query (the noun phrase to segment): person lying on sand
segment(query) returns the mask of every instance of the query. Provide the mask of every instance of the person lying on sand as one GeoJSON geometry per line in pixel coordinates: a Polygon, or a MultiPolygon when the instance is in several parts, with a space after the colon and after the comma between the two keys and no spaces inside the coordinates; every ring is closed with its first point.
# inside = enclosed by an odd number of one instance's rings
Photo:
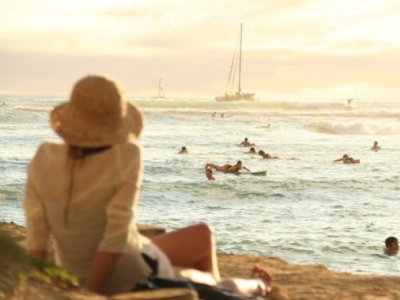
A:
{"type": "Polygon", "coordinates": [[[235,165],[226,164],[221,166],[211,163],[207,163],[205,167],[206,171],[208,167],[209,168],[213,168],[218,171],[223,172],[237,172],[241,170],[242,169],[246,169],[244,170],[250,171],[249,169],[244,166],[241,160],[240,161],[239,159],[235,165]]]}
{"type": "Polygon", "coordinates": [[[360,159],[355,159],[351,157],[346,154],[344,154],[341,158],[334,160],[334,162],[338,162],[341,161],[346,164],[353,164],[360,163],[360,159]]]}
{"type": "Polygon", "coordinates": [[[371,148],[371,150],[376,151],[378,151],[382,149],[380,148],[382,147],[378,146],[378,142],[376,140],[371,148]]]}
{"type": "Polygon", "coordinates": [[[386,247],[384,249],[385,254],[389,255],[393,255],[397,254],[399,249],[398,240],[396,237],[391,237],[393,236],[389,237],[385,240],[385,245],[386,247]]]}

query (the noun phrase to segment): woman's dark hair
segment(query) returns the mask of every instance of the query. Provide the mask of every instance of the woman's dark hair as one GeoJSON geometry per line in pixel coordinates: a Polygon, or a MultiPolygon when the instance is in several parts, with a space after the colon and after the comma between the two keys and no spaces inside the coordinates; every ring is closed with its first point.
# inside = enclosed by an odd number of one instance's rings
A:
{"type": "Polygon", "coordinates": [[[397,241],[397,238],[395,237],[388,237],[385,241],[385,243],[386,247],[390,247],[392,243],[397,241]]]}
{"type": "Polygon", "coordinates": [[[68,151],[68,156],[72,158],[73,159],[80,159],[84,158],[89,155],[101,152],[106,150],[110,148],[112,146],[105,146],[94,148],[87,148],[70,145],[68,151]]]}

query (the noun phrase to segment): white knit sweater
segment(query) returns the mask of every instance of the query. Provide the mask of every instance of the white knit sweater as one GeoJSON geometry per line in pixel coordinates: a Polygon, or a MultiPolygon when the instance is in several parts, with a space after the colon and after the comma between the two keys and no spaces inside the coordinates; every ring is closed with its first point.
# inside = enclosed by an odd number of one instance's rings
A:
{"type": "Polygon", "coordinates": [[[87,277],[93,259],[97,251],[104,251],[122,254],[107,279],[101,291],[106,294],[129,291],[136,283],[146,278],[152,272],[140,255],[143,244],[152,244],[149,240],[140,235],[134,222],[143,170],[140,147],[132,142],[114,146],[102,152],[90,155],[82,159],[73,160],[67,156],[68,146],[62,143],[46,142],[40,146],[28,169],[28,177],[24,205],[27,223],[27,250],[46,250],[49,234],[54,236],[56,243],[56,262],[73,273],[84,282],[87,277]]]}

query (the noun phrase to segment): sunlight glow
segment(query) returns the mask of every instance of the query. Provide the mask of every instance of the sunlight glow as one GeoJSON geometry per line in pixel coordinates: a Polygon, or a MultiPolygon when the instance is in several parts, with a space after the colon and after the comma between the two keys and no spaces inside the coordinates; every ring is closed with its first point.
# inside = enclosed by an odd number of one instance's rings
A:
{"type": "MultiPolygon", "coordinates": [[[[258,68],[256,78],[265,78],[259,82],[271,82],[270,87],[277,92],[303,90],[318,83],[323,88],[340,84],[336,82],[340,76],[336,65],[344,63],[348,66],[355,64],[347,73],[354,77],[355,86],[362,82],[370,86],[375,79],[384,87],[393,87],[393,69],[370,70],[368,66],[375,66],[382,62],[393,65],[400,64],[400,36],[398,32],[400,28],[400,5],[395,0],[289,0],[284,2],[269,0],[251,0],[247,1],[229,0],[214,1],[210,0],[95,0],[82,1],[22,0],[2,0],[0,4],[0,53],[30,57],[34,55],[54,57],[62,60],[68,57],[82,58],[87,57],[97,57],[106,70],[112,68],[111,58],[118,60],[138,60],[147,66],[146,70],[157,78],[162,71],[175,75],[181,72],[188,89],[194,86],[207,92],[220,84],[230,62],[240,23],[244,23],[244,48],[253,58],[253,65],[258,68]],[[298,74],[323,69],[331,71],[315,77],[310,75],[307,81],[298,74]],[[193,74],[200,78],[204,87],[189,81],[193,74]],[[361,59],[371,59],[374,63],[365,62],[361,59]],[[110,59],[106,66],[106,60],[99,57],[106,57],[110,59]],[[284,77],[289,71],[289,78],[284,77]]],[[[7,76],[6,71],[0,72],[0,79],[7,76]]]]}

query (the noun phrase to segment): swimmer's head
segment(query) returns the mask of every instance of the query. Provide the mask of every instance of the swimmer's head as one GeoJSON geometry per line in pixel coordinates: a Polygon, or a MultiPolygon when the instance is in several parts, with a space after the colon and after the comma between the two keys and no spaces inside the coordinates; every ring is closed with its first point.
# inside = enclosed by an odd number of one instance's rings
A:
{"type": "Polygon", "coordinates": [[[392,255],[397,254],[399,249],[398,240],[396,237],[390,236],[392,237],[388,237],[385,241],[386,248],[385,251],[388,255],[392,255]]]}

